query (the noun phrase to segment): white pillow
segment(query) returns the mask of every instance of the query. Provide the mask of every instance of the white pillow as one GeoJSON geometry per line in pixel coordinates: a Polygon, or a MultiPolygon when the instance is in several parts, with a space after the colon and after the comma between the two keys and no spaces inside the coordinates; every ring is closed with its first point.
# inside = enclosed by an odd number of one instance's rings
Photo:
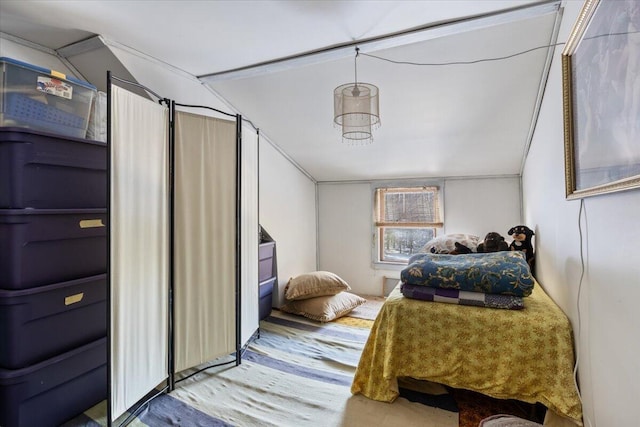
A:
{"type": "Polygon", "coordinates": [[[455,244],[457,242],[469,248],[473,252],[477,252],[477,246],[483,240],[478,236],[467,234],[446,234],[448,235],[439,236],[427,242],[420,252],[425,253],[448,254],[452,252],[456,249],[455,244]]]}

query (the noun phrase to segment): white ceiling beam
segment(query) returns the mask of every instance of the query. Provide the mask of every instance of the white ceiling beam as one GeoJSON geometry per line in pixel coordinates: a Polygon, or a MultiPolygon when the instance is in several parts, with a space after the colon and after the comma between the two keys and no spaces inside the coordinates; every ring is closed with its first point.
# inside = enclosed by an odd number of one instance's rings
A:
{"type": "Polygon", "coordinates": [[[560,7],[561,0],[554,0],[531,6],[518,8],[503,12],[491,13],[469,18],[417,28],[383,36],[349,42],[344,44],[283,58],[230,70],[198,76],[202,82],[209,83],[254,77],[309,65],[321,63],[353,56],[357,45],[365,53],[401,46],[494,26],[558,12],[560,7]]]}

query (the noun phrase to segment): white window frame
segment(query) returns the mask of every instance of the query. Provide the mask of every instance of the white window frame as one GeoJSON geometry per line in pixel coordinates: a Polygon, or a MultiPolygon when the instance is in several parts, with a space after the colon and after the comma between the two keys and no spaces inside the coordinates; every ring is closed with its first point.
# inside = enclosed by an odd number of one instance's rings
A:
{"type": "Polygon", "coordinates": [[[393,181],[389,182],[377,183],[372,185],[372,264],[374,269],[400,270],[406,266],[406,262],[402,261],[389,261],[381,259],[381,243],[384,239],[380,231],[385,226],[378,224],[378,215],[377,210],[378,206],[377,195],[379,189],[406,188],[406,189],[432,187],[436,188],[437,201],[439,208],[439,221],[432,223],[393,223],[394,228],[432,228],[434,231],[434,237],[440,235],[444,228],[443,181],[393,181]]]}

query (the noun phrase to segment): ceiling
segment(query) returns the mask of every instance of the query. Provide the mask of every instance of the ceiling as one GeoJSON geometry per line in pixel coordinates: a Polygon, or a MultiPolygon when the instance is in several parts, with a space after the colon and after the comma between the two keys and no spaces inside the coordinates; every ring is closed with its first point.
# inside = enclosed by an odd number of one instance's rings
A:
{"type": "Polygon", "coordinates": [[[0,0],[0,32],[56,50],[98,34],[195,76],[252,123],[306,173],[317,181],[344,181],[428,177],[520,175],[548,68],[549,49],[539,48],[554,43],[559,17],[559,1],[476,0],[382,1],[143,1],[58,1],[0,0]],[[374,134],[374,144],[359,146],[345,145],[333,122],[333,89],[354,80],[355,45],[361,49],[357,60],[358,80],[379,86],[381,126],[374,134]],[[424,64],[405,66],[388,60],[424,64]]]}

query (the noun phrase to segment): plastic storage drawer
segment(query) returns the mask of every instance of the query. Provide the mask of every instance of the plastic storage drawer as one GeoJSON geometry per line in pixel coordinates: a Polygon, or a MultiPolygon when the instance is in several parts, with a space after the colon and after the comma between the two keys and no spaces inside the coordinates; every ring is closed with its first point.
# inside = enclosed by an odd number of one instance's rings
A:
{"type": "Polygon", "coordinates": [[[271,314],[272,308],[272,301],[273,289],[276,279],[275,277],[259,284],[259,321],[267,317],[271,314]]]}
{"type": "Polygon", "coordinates": [[[51,135],[19,128],[0,128],[0,209],[37,208],[55,209],[64,208],[105,208],[107,204],[107,148],[105,143],[51,135]]]}
{"type": "Polygon", "coordinates": [[[269,279],[274,276],[273,267],[273,258],[275,246],[275,242],[269,242],[267,243],[263,243],[259,245],[259,281],[261,282],[269,279]]]}
{"type": "Polygon", "coordinates": [[[0,210],[0,289],[23,289],[71,280],[105,273],[107,269],[106,209],[66,210],[38,210],[32,209],[0,210]]]}
{"type": "Polygon", "coordinates": [[[0,63],[2,74],[0,81],[0,126],[18,126],[72,137],[85,138],[87,130],[90,110],[97,91],[93,85],[58,72],[2,56],[0,63]]]}
{"type": "Polygon", "coordinates": [[[0,367],[11,369],[23,368],[98,339],[107,334],[107,320],[106,297],[107,293],[106,274],[86,278],[24,290],[0,290],[0,367]]]}
{"type": "Polygon", "coordinates": [[[4,427],[50,427],[58,426],[80,414],[106,398],[107,394],[107,338],[102,338],[91,343],[29,367],[17,370],[0,369],[0,425],[4,427]]]}

